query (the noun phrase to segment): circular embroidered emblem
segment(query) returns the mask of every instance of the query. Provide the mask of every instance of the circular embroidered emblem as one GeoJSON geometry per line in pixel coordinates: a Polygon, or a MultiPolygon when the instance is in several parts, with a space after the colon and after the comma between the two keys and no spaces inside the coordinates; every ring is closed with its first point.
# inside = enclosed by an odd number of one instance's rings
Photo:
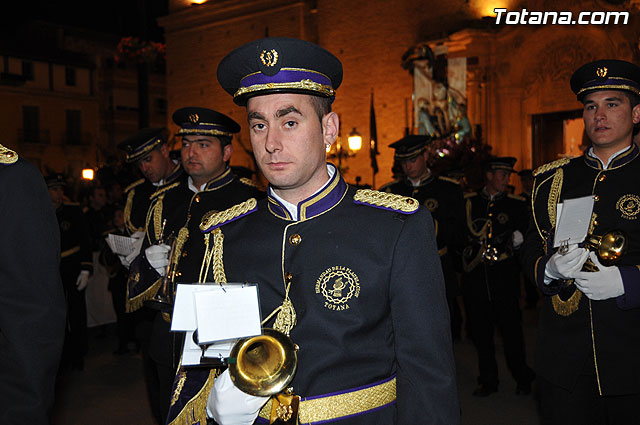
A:
{"type": "Polygon", "coordinates": [[[267,50],[263,50],[260,55],[260,59],[263,65],[270,67],[275,66],[278,60],[278,52],[274,49],[272,49],[268,51],[267,50]]]}
{"type": "Polygon", "coordinates": [[[199,121],[199,117],[198,114],[192,113],[194,114],[190,114],[189,117],[188,117],[191,122],[195,124],[196,123],[199,121]]]}
{"type": "Polygon", "coordinates": [[[324,306],[331,310],[345,310],[349,309],[348,301],[354,297],[358,298],[360,290],[359,278],[350,268],[342,266],[333,266],[322,273],[316,282],[315,288],[315,292],[322,295],[325,299],[324,306]]]}
{"type": "Polygon", "coordinates": [[[617,201],[616,205],[616,209],[621,211],[622,218],[630,220],[635,220],[640,212],[640,196],[633,194],[628,194],[623,196],[617,201]]]}
{"type": "Polygon", "coordinates": [[[496,218],[499,224],[504,224],[508,221],[509,217],[506,213],[499,213],[496,218]]]}
{"type": "Polygon", "coordinates": [[[598,67],[596,71],[597,76],[601,78],[605,78],[607,74],[608,70],[606,67],[598,67]]]}
{"type": "Polygon", "coordinates": [[[62,221],[60,224],[60,229],[63,231],[69,231],[71,228],[71,223],[67,221],[62,221]]]}
{"type": "Polygon", "coordinates": [[[426,199],[423,204],[430,212],[434,212],[438,207],[438,205],[439,205],[437,200],[432,198],[428,198],[430,199],[426,199]]]}

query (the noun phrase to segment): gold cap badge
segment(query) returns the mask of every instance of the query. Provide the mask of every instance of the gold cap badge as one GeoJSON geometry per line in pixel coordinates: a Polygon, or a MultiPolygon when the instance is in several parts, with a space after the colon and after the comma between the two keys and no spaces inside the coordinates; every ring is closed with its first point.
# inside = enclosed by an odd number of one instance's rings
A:
{"type": "Polygon", "coordinates": [[[189,117],[188,117],[191,122],[195,124],[196,123],[198,122],[199,118],[198,114],[193,113],[195,114],[190,114],[189,117]]]}
{"type": "Polygon", "coordinates": [[[274,49],[272,49],[268,51],[267,50],[263,50],[260,55],[260,59],[263,65],[268,66],[266,67],[271,67],[276,65],[278,61],[278,56],[279,58],[278,52],[274,49]]]}
{"type": "Polygon", "coordinates": [[[596,75],[601,78],[605,78],[607,74],[608,70],[606,67],[598,67],[596,71],[596,75]]]}

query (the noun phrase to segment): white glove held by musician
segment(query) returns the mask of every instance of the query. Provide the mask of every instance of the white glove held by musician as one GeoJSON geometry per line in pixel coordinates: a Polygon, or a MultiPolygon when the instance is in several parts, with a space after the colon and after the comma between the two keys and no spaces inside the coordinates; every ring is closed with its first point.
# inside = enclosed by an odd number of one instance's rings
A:
{"type": "Polygon", "coordinates": [[[169,245],[163,244],[153,245],[149,247],[145,250],[145,254],[147,259],[149,263],[156,271],[160,276],[164,277],[166,273],[166,269],[169,262],[169,254],[171,249],[169,245]]]}
{"type": "Polygon", "coordinates": [[[579,272],[587,258],[589,254],[589,251],[583,248],[579,248],[577,244],[569,245],[567,253],[563,255],[557,252],[551,256],[545,267],[544,283],[549,284],[552,280],[559,279],[565,280],[573,278],[575,273],[579,272]]]}
{"type": "Polygon", "coordinates": [[[86,270],[82,270],[79,274],[76,281],[76,288],[79,292],[83,290],[87,287],[90,273],[86,270]]]}
{"type": "Polygon", "coordinates": [[[129,269],[130,264],[137,258],[140,253],[144,240],[145,233],[141,231],[133,233],[130,237],[134,239],[133,246],[133,250],[130,254],[125,257],[119,256],[122,264],[129,269]]]}
{"type": "Polygon", "coordinates": [[[261,408],[268,401],[269,397],[260,397],[247,394],[238,389],[233,383],[230,377],[227,368],[215,381],[213,387],[209,395],[207,405],[207,415],[212,418],[220,425],[248,425],[253,424],[258,415],[261,408]]]}
{"type": "Polygon", "coordinates": [[[594,264],[598,267],[599,271],[595,272],[577,272],[574,277],[576,287],[587,296],[590,300],[603,300],[617,297],[625,293],[621,275],[617,266],[603,266],[594,252],[590,252],[590,257],[594,264]]]}

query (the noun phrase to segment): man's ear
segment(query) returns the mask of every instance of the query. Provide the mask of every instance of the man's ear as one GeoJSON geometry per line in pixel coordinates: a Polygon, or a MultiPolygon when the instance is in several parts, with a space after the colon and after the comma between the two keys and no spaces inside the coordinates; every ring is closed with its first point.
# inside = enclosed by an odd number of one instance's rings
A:
{"type": "Polygon", "coordinates": [[[169,148],[168,147],[166,143],[163,143],[160,147],[159,152],[160,150],[161,155],[166,158],[169,158],[170,154],[169,148]]]}
{"type": "Polygon", "coordinates": [[[321,121],[323,134],[323,139],[326,147],[327,147],[334,143],[337,138],[340,124],[338,114],[334,112],[329,112],[328,114],[324,115],[321,121]]]}
{"type": "Polygon", "coordinates": [[[640,123],[640,104],[637,105],[632,108],[632,119],[634,124],[636,124],[640,123]]]}
{"type": "Polygon", "coordinates": [[[232,155],[233,151],[233,147],[231,143],[229,143],[223,147],[223,160],[224,162],[228,162],[230,159],[232,155]]]}

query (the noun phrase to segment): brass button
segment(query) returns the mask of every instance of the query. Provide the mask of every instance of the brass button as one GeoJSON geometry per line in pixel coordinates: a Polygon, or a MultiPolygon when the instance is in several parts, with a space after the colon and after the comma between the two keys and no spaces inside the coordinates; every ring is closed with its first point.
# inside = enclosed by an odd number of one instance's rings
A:
{"type": "Polygon", "coordinates": [[[200,202],[200,196],[198,195],[196,195],[195,200],[196,202],[200,202]]]}
{"type": "Polygon", "coordinates": [[[492,217],[493,215],[492,211],[491,213],[490,211],[488,214],[488,217],[492,217]]]}
{"type": "Polygon", "coordinates": [[[599,201],[599,196],[597,195],[594,196],[594,200],[595,202],[599,201]]]}
{"type": "Polygon", "coordinates": [[[185,252],[183,252],[182,255],[183,258],[187,256],[187,253],[185,252]]]}
{"type": "Polygon", "coordinates": [[[300,244],[302,238],[301,237],[299,234],[291,234],[289,238],[289,243],[294,246],[300,244]]]}
{"type": "Polygon", "coordinates": [[[597,220],[594,220],[593,223],[594,227],[597,226],[599,225],[597,224],[599,224],[597,220]]]}
{"type": "Polygon", "coordinates": [[[604,174],[603,174],[598,177],[598,181],[601,182],[605,180],[606,179],[606,175],[604,174]]]}
{"type": "Polygon", "coordinates": [[[493,207],[494,205],[494,204],[492,201],[489,205],[489,207],[493,207]]]}
{"type": "Polygon", "coordinates": [[[411,205],[415,202],[414,201],[412,198],[408,198],[407,200],[406,198],[406,203],[410,205],[411,205]]]}
{"type": "Polygon", "coordinates": [[[285,275],[285,280],[288,284],[289,283],[292,281],[292,273],[288,272],[286,272],[285,275]]]}

